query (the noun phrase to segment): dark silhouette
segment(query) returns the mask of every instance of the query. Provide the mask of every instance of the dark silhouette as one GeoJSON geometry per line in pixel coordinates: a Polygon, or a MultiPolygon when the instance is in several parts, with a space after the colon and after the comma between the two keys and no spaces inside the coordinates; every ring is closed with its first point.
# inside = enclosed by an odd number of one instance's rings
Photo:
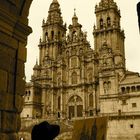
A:
{"type": "Polygon", "coordinates": [[[43,122],[39,124],[34,126],[32,130],[31,136],[32,140],[53,140],[57,135],[58,137],[59,131],[60,133],[60,129],[59,125],[52,125],[50,124],[46,121],[43,122]]]}
{"type": "Polygon", "coordinates": [[[96,118],[92,127],[91,138],[91,140],[97,140],[97,131],[96,120],[96,118]]]}
{"type": "Polygon", "coordinates": [[[82,129],[82,131],[80,136],[80,140],[89,140],[88,128],[86,131],[86,126],[84,122],[84,125],[82,129]]]}
{"type": "Polygon", "coordinates": [[[137,5],[137,10],[138,20],[139,30],[140,32],[140,2],[138,2],[137,5]]]}

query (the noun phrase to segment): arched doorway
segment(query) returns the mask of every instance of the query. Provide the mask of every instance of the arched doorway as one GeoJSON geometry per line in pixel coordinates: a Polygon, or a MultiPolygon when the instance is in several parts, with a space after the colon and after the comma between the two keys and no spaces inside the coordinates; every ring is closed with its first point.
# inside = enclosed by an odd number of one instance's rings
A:
{"type": "Polygon", "coordinates": [[[77,95],[75,95],[71,97],[68,102],[68,113],[69,119],[80,117],[84,116],[82,115],[83,113],[83,102],[81,97],[77,95]]]}

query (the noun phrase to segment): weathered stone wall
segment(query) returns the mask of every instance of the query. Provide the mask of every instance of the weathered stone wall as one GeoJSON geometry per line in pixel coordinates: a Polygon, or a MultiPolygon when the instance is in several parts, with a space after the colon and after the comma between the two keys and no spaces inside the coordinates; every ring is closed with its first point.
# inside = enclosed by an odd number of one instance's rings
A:
{"type": "Polygon", "coordinates": [[[116,119],[112,119],[111,121],[111,118],[108,122],[107,133],[107,140],[140,140],[140,121],[139,117],[129,117],[129,118],[125,116],[126,117],[116,119]]]}
{"type": "Polygon", "coordinates": [[[28,18],[27,20],[28,12],[29,8],[32,0],[0,0],[0,140],[16,140],[18,139],[17,132],[19,131],[20,127],[20,114],[22,110],[23,104],[23,99],[22,97],[24,93],[25,88],[24,73],[24,64],[26,60],[26,48],[25,48],[27,40],[27,36],[31,33],[31,28],[28,27],[28,18]]]}

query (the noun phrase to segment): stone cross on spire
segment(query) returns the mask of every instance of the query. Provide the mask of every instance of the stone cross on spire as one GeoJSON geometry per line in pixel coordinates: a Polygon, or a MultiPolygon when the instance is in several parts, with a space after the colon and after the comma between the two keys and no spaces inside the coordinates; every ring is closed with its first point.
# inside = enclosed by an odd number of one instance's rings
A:
{"type": "Polygon", "coordinates": [[[76,15],[76,9],[74,7],[74,15],[72,19],[73,25],[76,25],[78,22],[78,17],[76,15]]]}
{"type": "Polygon", "coordinates": [[[76,8],[74,8],[74,16],[76,16],[76,8]]]}
{"type": "Polygon", "coordinates": [[[58,23],[63,24],[63,22],[61,14],[60,6],[58,2],[58,0],[53,0],[50,6],[48,14],[47,22],[48,24],[53,23],[58,23]]]}

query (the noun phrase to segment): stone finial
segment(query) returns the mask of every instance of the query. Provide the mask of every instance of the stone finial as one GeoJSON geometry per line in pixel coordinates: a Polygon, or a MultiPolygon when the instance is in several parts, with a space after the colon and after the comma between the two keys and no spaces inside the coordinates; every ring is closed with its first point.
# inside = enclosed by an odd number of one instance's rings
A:
{"type": "Polygon", "coordinates": [[[38,65],[38,58],[36,58],[36,65],[38,65]]]}
{"type": "Polygon", "coordinates": [[[74,16],[76,16],[76,8],[74,8],[74,16]]]}
{"type": "Polygon", "coordinates": [[[53,3],[58,3],[58,1],[57,0],[53,0],[53,3]]]}
{"type": "Polygon", "coordinates": [[[74,7],[74,15],[72,19],[73,26],[74,24],[75,26],[78,22],[78,17],[76,15],[76,9],[74,7]]]}

